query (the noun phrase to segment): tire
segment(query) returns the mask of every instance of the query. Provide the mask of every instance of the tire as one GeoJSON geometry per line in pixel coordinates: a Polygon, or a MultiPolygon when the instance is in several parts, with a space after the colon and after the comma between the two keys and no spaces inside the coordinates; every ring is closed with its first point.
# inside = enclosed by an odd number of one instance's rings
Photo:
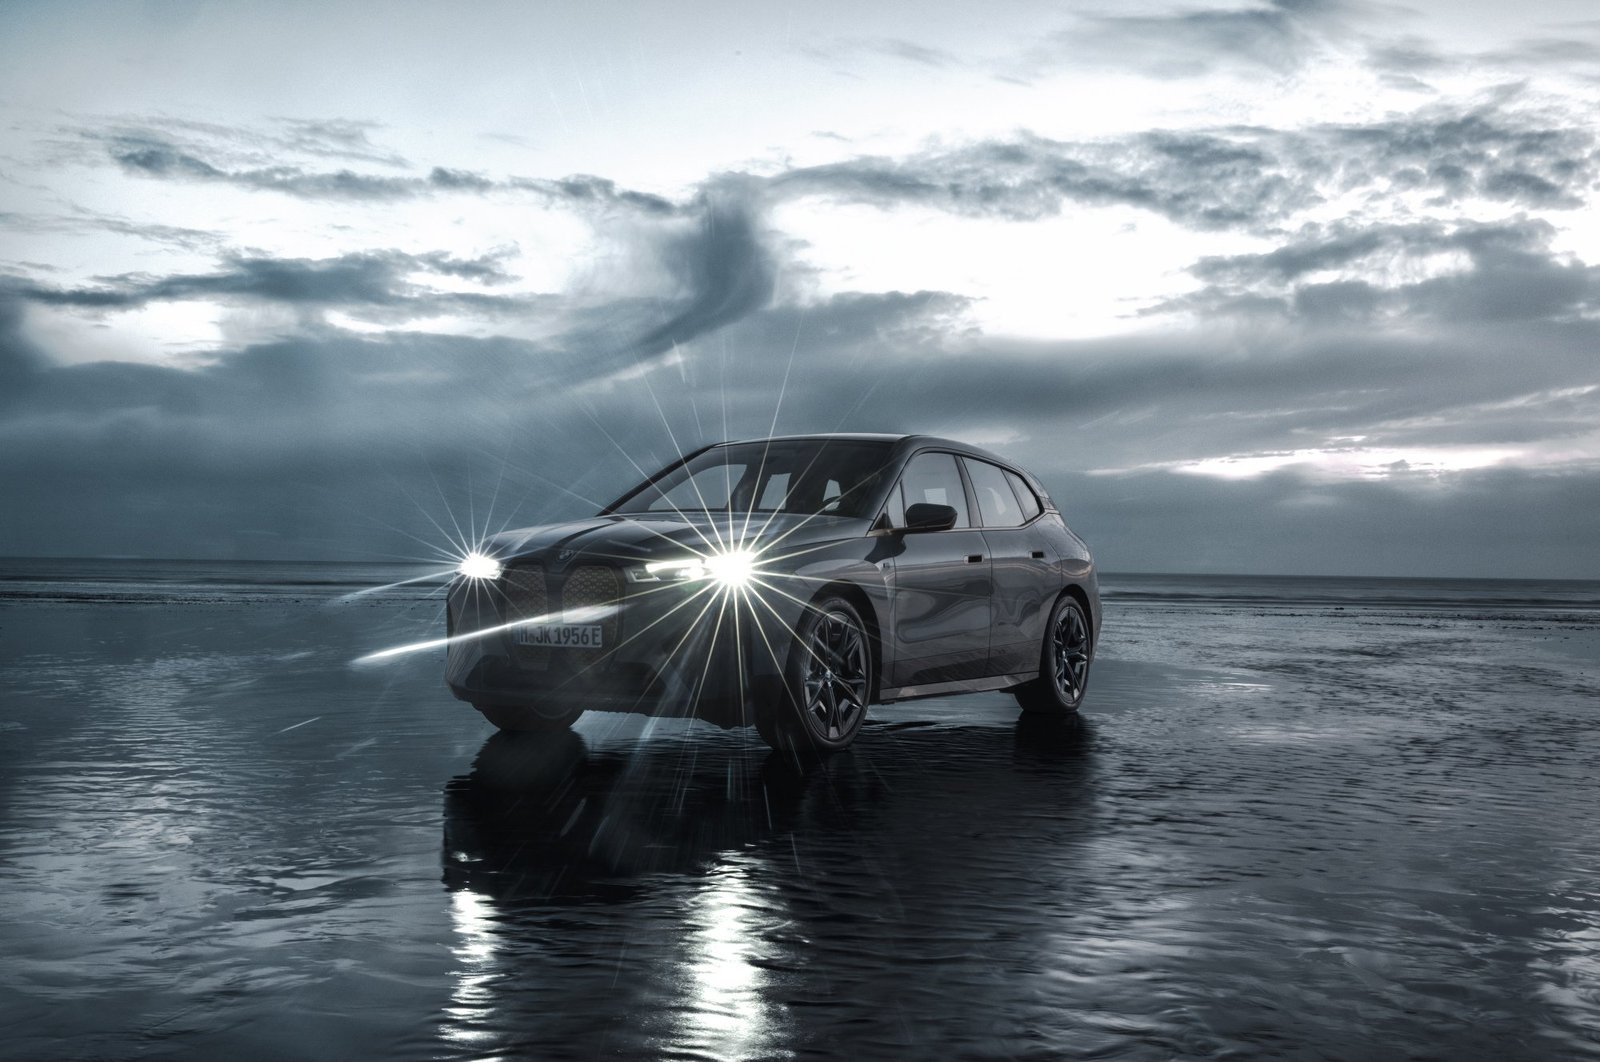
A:
{"type": "Polygon", "coordinates": [[[1082,605],[1072,595],[1063,595],[1052,610],[1041,648],[1039,677],[1015,689],[1014,694],[1024,712],[1056,715],[1076,713],[1084,698],[1093,652],[1093,639],[1088,617],[1082,605]]]}
{"type": "Polygon", "coordinates": [[[542,732],[546,733],[567,730],[584,713],[582,708],[547,710],[535,707],[512,707],[473,705],[487,720],[503,732],[516,733],[542,732]]]}
{"type": "Polygon", "coordinates": [[[871,642],[861,618],[853,606],[841,597],[826,597],[812,604],[798,625],[786,664],[783,682],[777,696],[755,715],[757,728],[764,740],[777,751],[803,754],[841,751],[851,743],[864,721],[872,687],[873,664],[871,642]]]}

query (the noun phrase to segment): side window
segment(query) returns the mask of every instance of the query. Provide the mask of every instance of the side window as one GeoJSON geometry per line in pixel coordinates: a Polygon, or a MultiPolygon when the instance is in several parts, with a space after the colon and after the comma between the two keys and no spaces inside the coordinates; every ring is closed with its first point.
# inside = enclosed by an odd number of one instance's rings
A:
{"type": "Polygon", "coordinates": [[[962,480],[953,455],[945,453],[922,453],[913,458],[902,477],[903,502],[906,508],[919,503],[946,505],[956,508],[957,518],[954,527],[959,528],[971,526],[962,480]]]}
{"type": "Polygon", "coordinates": [[[1033,491],[1022,478],[1015,473],[1006,470],[1005,475],[1011,486],[1015,495],[1021,506],[1023,523],[1031,520],[1042,512],[1042,506],[1033,491]]]}
{"type": "Polygon", "coordinates": [[[1003,470],[986,462],[969,458],[962,458],[976,496],[983,526],[993,528],[1018,527],[1024,522],[1020,506],[1003,470]]]}

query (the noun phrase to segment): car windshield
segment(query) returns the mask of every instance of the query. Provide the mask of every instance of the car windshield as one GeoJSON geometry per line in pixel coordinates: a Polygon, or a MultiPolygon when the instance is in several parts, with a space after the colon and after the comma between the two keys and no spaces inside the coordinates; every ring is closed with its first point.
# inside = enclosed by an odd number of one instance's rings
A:
{"type": "Polygon", "coordinates": [[[642,484],[610,508],[611,512],[630,514],[683,511],[820,514],[862,518],[876,501],[890,449],[890,443],[854,440],[800,439],[735,444],[715,447],[675,467],[651,483],[642,484]]]}

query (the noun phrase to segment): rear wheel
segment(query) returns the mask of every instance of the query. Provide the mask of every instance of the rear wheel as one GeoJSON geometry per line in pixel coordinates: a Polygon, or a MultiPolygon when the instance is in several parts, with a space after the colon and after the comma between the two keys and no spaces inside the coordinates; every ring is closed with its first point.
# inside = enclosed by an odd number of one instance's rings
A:
{"type": "Polygon", "coordinates": [[[560,731],[568,729],[583,713],[583,708],[549,709],[537,707],[511,707],[475,705],[488,721],[502,731],[515,733],[560,731]]]}
{"type": "Polygon", "coordinates": [[[1015,689],[1015,696],[1024,711],[1056,715],[1076,712],[1084,697],[1093,650],[1089,621],[1082,605],[1071,595],[1063,595],[1052,612],[1041,648],[1040,673],[1037,679],[1015,689]]]}
{"type": "Polygon", "coordinates": [[[757,729],[774,749],[801,752],[828,752],[848,747],[864,721],[871,687],[872,663],[870,643],[862,620],[852,605],[842,598],[830,597],[816,602],[802,619],[791,647],[782,687],[776,699],[756,714],[757,729]]]}

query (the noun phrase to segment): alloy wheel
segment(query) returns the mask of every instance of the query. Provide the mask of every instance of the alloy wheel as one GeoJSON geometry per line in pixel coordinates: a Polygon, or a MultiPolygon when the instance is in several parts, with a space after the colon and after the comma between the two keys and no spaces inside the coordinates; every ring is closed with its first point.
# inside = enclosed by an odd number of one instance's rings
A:
{"type": "Polygon", "coordinates": [[[1090,660],[1090,650],[1088,629],[1080,608],[1070,604],[1061,611],[1053,633],[1054,682],[1058,693],[1069,704],[1075,703],[1083,694],[1090,660]]]}
{"type": "Polygon", "coordinates": [[[835,741],[851,732],[860,713],[864,712],[868,695],[868,656],[864,634],[851,615],[832,610],[821,617],[811,632],[807,645],[809,651],[804,676],[805,710],[810,724],[819,737],[835,741]]]}

